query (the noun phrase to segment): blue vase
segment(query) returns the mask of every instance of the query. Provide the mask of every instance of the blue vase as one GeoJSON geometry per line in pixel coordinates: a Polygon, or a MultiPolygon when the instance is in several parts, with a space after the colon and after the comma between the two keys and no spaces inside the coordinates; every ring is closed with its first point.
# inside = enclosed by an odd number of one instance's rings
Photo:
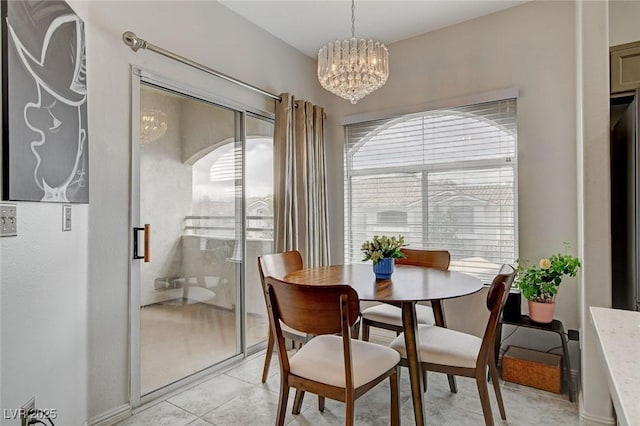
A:
{"type": "Polygon", "coordinates": [[[383,258],[378,262],[373,264],[373,270],[377,280],[378,279],[381,280],[390,278],[394,270],[394,258],[383,258]]]}

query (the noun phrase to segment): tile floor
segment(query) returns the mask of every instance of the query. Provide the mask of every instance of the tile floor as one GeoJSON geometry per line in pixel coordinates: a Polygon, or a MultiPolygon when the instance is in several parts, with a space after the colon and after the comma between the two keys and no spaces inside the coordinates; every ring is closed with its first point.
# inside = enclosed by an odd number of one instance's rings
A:
{"type": "MultiPolygon", "coordinates": [[[[277,357],[273,357],[269,378],[266,384],[260,383],[264,353],[247,358],[240,364],[207,380],[144,408],[125,421],[119,426],[148,425],[160,426],[263,425],[274,424],[277,410],[279,377],[277,357]]],[[[567,396],[550,393],[503,382],[502,389],[508,421],[500,421],[497,405],[491,388],[490,392],[496,424],[515,425],[579,425],[577,404],[569,402],[567,396]]],[[[474,381],[466,378],[458,378],[458,394],[449,393],[446,376],[430,372],[426,397],[427,424],[465,426],[484,424],[481,408],[474,381]]],[[[318,412],[316,396],[310,394],[306,396],[300,416],[290,415],[294,391],[290,395],[286,425],[344,425],[344,404],[327,399],[325,413],[318,412]]],[[[356,425],[389,425],[389,386],[386,380],[356,401],[356,425]]],[[[412,404],[407,370],[403,368],[400,385],[401,423],[407,425],[414,424],[412,404]]]]}

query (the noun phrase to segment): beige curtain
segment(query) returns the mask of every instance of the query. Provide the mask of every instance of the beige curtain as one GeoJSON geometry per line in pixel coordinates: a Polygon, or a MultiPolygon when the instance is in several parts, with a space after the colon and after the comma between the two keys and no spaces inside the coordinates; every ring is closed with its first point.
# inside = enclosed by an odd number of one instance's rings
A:
{"type": "Polygon", "coordinates": [[[276,106],[274,137],[275,245],[276,252],[295,250],[301,251],[305,267],[325,266],[329,264],[329,239],[326,182],[326,170],[324,140],[324,112],[322,108],[305,101],[296,100],[286,93],[281,95],[282,99],[276,106]]]}

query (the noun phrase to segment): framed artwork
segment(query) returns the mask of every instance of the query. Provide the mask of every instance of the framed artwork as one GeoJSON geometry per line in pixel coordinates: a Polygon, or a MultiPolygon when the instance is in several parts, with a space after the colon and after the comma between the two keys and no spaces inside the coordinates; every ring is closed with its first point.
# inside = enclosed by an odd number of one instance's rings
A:
{"type": "Polygon", "coordinates": [[[2,185],[3,199],[15,201],[35,201],[89,203],[89,177],[87,115],[87,93],[84,24],[66,2],[57,0],[19,1],[1,1],[2,48],[2,109],[3,113],[2,146],[2,185]]]}

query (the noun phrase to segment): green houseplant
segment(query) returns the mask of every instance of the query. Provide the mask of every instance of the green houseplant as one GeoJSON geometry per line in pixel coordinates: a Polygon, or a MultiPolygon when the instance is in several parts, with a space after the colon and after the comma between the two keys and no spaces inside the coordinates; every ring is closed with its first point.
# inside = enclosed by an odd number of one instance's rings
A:
{"type": "MultiPolygon", "coordinates": [[[[541,258],[537,265],[526,266],[526,263],[520,259],[517,260],[517,274],[514,282],[520,289],[524,297],[528,300],[530,317],[533,321],[547,323],[552,321],[556,298],[558,290],[564,276],[574,277],[581,266],[580,259],[566,253],[562,254],[558,253],[553,255],[548,258],[541,258]]],[[[567,251],[571,247],[565,242],[565,247],[567,251]]]]}
{"type": "Polygon", "coordinates": [[[393,236],[391,237],[374,235],[371,241],[367,240],[362,244],[361,249],[364,255],[363,261],[373,260],[373,269],[377,279],[388,279],[393,272],[394,264],[394,259],[406,257],[400,248],[408,245],[404,243],[404,238],[401,234],[397,237],[393,236]]]}

